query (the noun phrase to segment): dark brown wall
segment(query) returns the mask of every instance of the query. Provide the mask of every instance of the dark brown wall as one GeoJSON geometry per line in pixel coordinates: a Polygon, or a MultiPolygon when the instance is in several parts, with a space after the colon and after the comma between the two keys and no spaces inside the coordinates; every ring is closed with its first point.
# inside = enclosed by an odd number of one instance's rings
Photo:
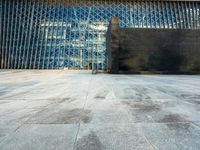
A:
{"type": "Polygon", "coordinates": [[[110,72],[114,73],[118,73],[119,71],[119,44],[120,40],[119,36],[120,34],[119,25],[119,21],[117,17],[112,17],[112,19],[109,25],[108,30],[106,36],[106,41],[107,57],[107,67],[109,71],[110,72]]]}
{"type": "Polygon", "coordinates": [[[137,28],[125,29],[115,28],[113,31],[111,28],[109,35],[111,42],[107,48],[108,54],[111,50],[112,54],[107,62],[112,61],[112,64],[109,69],[111,73],[119,73],[117,72],[130,73],[156,72],[163,73],[200,73],[200,30],[178,29],[135,29],[137,28]]]}

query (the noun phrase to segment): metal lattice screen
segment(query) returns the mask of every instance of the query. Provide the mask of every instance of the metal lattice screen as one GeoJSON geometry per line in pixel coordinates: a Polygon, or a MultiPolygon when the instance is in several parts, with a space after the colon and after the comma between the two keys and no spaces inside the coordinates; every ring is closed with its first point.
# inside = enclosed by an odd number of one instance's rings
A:
{"type": "Polygon", "coordinates": [[[99,69],[106,69],[105,56],[106,58],[105,49],[106,33],[109,22],[112,16],[116,16],[119,17],[121,27],[124,28],[128,27],[137,28],[166,28],[195,29],[200,28],[200,3],[198,2],[155,1],[136,1],[128,0],[126,1],[114,0],[48,0],[0,0],[0,55],[0,67],[3,69],[58,69],[62,68],[77,69],[88,69],[90,65],[99,69]]]}

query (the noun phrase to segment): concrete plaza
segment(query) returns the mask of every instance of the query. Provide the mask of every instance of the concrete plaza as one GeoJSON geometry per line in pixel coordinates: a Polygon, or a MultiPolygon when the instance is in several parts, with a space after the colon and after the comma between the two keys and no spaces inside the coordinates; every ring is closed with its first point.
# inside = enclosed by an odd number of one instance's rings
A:
{"type": "Polygon", "coordinates": [[[90,71],[42,71],[38,70],[32,71],[6,70],[0,70],[0,150],[137,150],[135,149],[144,150],[154,149],[161,150],[200,150],[200,76],[184,75],[120,75],[100,74],[92,75],[90,71]]]}

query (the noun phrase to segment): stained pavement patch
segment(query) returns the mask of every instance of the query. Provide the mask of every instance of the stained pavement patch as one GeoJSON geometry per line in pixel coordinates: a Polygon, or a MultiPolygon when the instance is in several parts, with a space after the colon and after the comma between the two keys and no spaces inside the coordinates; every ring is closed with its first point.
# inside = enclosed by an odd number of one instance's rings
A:
{"type": "Polygon", "coordinates": [[[184,123],[166,123],[166,124],[169,128],[170,129],[177,130],[175,131],[182,130],[182,131],[185,130],[184,132],[187,131],[191,131],[189,130],[191,126],[191,123],[186,123],[188,122],[184,123]]]}
{"type": "Polygon", "coordinates": [[[65,98],[50,98],[49,101],[51,101],[51,105],[54,105],[52,104],[57,105],[64,103],[65,102],[70,102],[74,100],[68,97],[65,98]]]}
{"type": "Polygon", "coordinates": [[[103,146],[99,138],[95,133],[96,132],[91,131],[89,134],[84,136],[79,139],[78,139],[76,147],[76,150],[104,150],[103,147],[103,146]]]}
{"type": "Polygon", "coordinates": [[[122,103],[128,106],[129,108],[134,109],[140,112],[146,112],[159,111],[161,110],[161,106],[157,104],[155,104],[151,102],[147,102],[143,103],[142,102],[140,103],[132,101],[123,101],[122,103]]]}
{"type": "Polygon", "coordinates": [[[142,102],[126,101],[122,101],[122,105],[123,103],[127,108],[127,110],[131,113],[133,121],[133,122],[137,123],[146,122],[156,122],[156,119],[160,117],[166,113],[162,110],[162,106],[158,104],[154,103],[150,101],[146,102],[142,102]]]}
{"type": "Polygon", "coordinates": [[[28,123],[43,124],[71,124],[78,123],[80,121],[84,123],[89,123],[92,119],[92,114],[90,110],[85,110],[77,108],[75,109],[69,109],[53,108],[49,108],[45,110],[41,112],[40,112],[33,117],[28,121],[28,123]]]}
{"type": "Polygon", "coordinates": [[[179,130],[187,130],[189,131],[190,126],[191,128],[191,122],[184,117],[178,114],[169,114],[171,115],[167,115],[163,117],[163,118],[158,121],[158,122],[162,123],[166,123],[164,124],[167,125],[170,129],[179,130]]]}

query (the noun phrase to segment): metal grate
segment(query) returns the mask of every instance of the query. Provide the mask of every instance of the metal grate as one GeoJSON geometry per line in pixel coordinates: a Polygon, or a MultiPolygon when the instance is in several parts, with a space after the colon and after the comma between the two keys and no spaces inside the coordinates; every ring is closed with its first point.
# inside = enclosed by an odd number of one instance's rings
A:
{"type": "Polygon", "coordinates": [[[120,27],[125,28],[131,27],[134,28],[159,28],[182,29],[200,29],[200,2],[162,1],[133,1],[129,0],[125,1],[119,0],[112,0],[108,1],[104,0],[23,0],[0,0],[0,65],[1,69],[59,69],[63,68],[74,69],[89,69],[91,64],[95,68],[102,70],[106,69],[105,59],[105,49],[106,33],[109,22],[112,16],[116,16],[119,17],[120,23],[120,27]]]}

